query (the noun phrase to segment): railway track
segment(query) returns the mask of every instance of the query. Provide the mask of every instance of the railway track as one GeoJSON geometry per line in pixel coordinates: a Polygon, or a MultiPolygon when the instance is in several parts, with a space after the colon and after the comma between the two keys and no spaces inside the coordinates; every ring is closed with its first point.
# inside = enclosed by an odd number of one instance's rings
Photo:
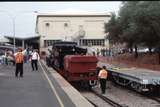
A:
{"type": "MultiPolygon", "coordinates": [[[[100,94],[92,90],[91,93],[98,97],[100,98],[98,99],[100,99],[107,103],[109,106],[114,107],[129,107],[128,104],[129,106],[128,102],[127,105],[120,104],[108,98],[107,97],[100,94]]],[[[159,102],[154,105],[160,106],[160,98],[158,97],[148,95],[144,95],[141,93],[142,96],[147,98],[148,99],[155,100],[153,101],[159,102]]],[[[97,105],[99,104],[97,102],[97,104],[92,100],[86,97],[87,100],[92,104],[93,104],[94,107],[100,107],[102,107],[97,105]]],[[[123,89],[128,90],[127,88],[122,86],[116,85],[116,86],[120,88],[120,86],[122,90],[123,89]]],[[[134,91],[133,90],[133,89],[130,89],[129,90],[131,90],[133,91],[131,92],[136,92],[134,91]]],[[[104,107],[104,105],[106,106],[106,104],[104,104],[103,106],[104,107]]],[[[78,90],[80,89],[78,88],[77,88],[78,90]]]]}
{"type": "Polygon", "coordinates": [[[93,91],[95,90],[86,91],[79,89],[78,89],[81,94],[95,107],[105,107],[103,106],[110,107],[129,107],[127,105],[123,105],[118,103],[115,101],[114,101],[111,99],[103,95],[98,93],[99,92],[93,91]],[[93,97],[97,99],[92,99],[93,97]]]}
{"type": "Polygon", "coordinates": [[[147,93],[142,93],[134,90],[130,88],[124,87],[125,86],[116,85],[116,87],[126,90],[129,90],[135,93],[139,94],[143,97],[153,100],[159,103],[160,105],[160,97],[156,97],[158,96],[160,95],[156,95],[152,96],[154,95],[148,93],[146,94],[147,93]]]}
{"type": "Polygon", "coordinates": [[[156,96],[148,95],[140,93],[138,93],[145,97],[155,101],[159,103],[160,105],[160,98],[156,96]]]}
{"type": "Polygon", "coordinates": [[[90,100],[86,97],[85,98],[95,107],[100,107],[92,101],[90,100]]]}
{"type": "Polygon", "coordinates": [[[93,90],[91,92],[102,99],[107,103],[111,105],[113,107],[129,107],[125,105],[122,105],[114,101],[109,98],[107,98],[107,97],[100,94],[93,90]]]}
{"type": "Polygon", "coordinates": [[[154,97],[150,97],[150,99],[157,101],[159,104],[160,102],[160,98],[154,97]]]}

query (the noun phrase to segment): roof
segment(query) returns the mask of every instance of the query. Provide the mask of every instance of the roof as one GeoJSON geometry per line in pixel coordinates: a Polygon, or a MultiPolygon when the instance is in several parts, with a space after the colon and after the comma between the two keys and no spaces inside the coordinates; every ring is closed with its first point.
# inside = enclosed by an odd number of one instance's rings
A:
{"type": "Polygon", "coordinates": [[[97,13],[93,14],[77,14],[79,13],[75,14],[68,14],[70,13],[66,14],[68,13],[64,14],[60,14],[56,13],[58,14],[53,13],[51,14],[44,13],[42,14],[43,13],[39,14],[38,13],[37,18],[42,17],[111,17],[111,15],[107,14],[98,13],[100,14],[97,13]]]}
{"type": "Polygon", "coordinates": [[[108,12],[96,12],[83,10],[75,9],[64,9],[66,10],[55,11],[57,12],[43,13],[38,13],[38,16],[110,16],[112,15],[108,12]]]}
{"type": "MultiPolygon", "coordinates": [[[[23,37],[18,36],[20,37],[16,36],[15,39],[24,40],[32,39],[35,38],[39,38],[41,36],[33,36],[27,37],[29,36],[25,37],[21,36],[23,37]]],[[[13,39],[15,37],[11,36],[3,36],[10,39],[13,39]]]]}
{"type": "Polygon", "coordinates": [[[0,40],[1,44],[3,42],[9,42],[9,40],[3,36],[0,36],[0,40]]]}

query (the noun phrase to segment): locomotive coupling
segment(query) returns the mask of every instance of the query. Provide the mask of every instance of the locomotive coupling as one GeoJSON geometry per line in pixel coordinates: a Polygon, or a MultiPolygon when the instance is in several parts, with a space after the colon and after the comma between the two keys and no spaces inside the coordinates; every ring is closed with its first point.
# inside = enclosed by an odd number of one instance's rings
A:
{"type": "Polygon", "coordinates": [[[89,80],[89,84],[90,86],[94,86],[97,85],[97,80],[89,80]]]}

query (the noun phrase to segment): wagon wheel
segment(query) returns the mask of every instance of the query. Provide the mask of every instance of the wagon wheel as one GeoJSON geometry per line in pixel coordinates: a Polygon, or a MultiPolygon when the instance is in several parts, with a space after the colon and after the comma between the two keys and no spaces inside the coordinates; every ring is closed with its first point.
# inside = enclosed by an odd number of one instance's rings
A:
{"type": "Polygon", "coordinates": [[[117,76],[113,76],[113,81],[120,85],[124,86],[128,86],[131,82],[132,81],[121,78],[117,76]]]}
{"type": "Polygon", "coordinates": [[[142,92],[143,87],[142,86],[141,84],[134,82],[132,82],[131,85],[132,88],[138,92],[142,92]]]}

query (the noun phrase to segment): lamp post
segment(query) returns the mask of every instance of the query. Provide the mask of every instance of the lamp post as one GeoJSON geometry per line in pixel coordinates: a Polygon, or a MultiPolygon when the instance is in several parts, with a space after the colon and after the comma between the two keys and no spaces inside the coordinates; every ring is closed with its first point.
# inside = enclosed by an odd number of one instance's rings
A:
{"type": "Polygon", "coordinates": [[[14,54],[15,52],[15,44],[16,46],[15,41],[15,17],[8,12],[9,11],[0,10],[0,12],[7,13],[8,16],[12,19],[13,27],[13,40],[14,50],[14,54]]]}
{"type": "Polygon", "coordinates": [[[15,48],[16,44],[15,39],[15,17],[12,17],[13,25],[13,40],[14,50],[14,54],[15,52],[15,48]]]}
{"type": "MultiPolygon", "coordinates": [[[[4,10],[0,10],[0,12],[7,13],[8,16],[12,19],[13,29],[13,40],[14,50],[14,54],[15,52],[16,43],[15,38],[15,19],[16,17],[14,15],[10,14],[10,12],[4,10]]],[[[33,13],[38,13],[38,11],[30,11],[33,13]]]]}

